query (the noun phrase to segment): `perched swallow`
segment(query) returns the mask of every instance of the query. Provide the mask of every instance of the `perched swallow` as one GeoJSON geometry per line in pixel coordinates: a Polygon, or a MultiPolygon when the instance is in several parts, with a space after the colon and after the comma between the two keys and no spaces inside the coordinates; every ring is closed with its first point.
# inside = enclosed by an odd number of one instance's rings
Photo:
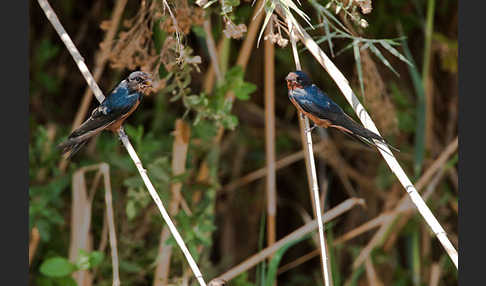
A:
{"type": "Polygon", "coordinates": [[[71,133],[66,141],[57,146],[63,149],[61,153],[66,153],[70,151],[68,158],[70,158],[83,147],[90,138],[106,129],[116,133],[119,129],[125,120],[138,106],[144,94],[148,94],[152,85],[152,80],[149,74],[140,71],[136,71],[131,73],[128,77],[119,83],[114,89],[97,108],[93,110],[91,116],[78,128],[71,133]]]}
{"type": "Polygon", "coordinates": [[[288,95],[290,100],[296,108],[313,121],[315,125],[311,130],[317,126],[326,128],[331,127],[336,128],[349,135],[363,142],[381,148],[372,140],[375,139],[387,145],[398,152],[399,150],[390,145],[380,136],[358,124],[349,116],[334,102],[322,91],[316,85],[312,83],[309,77],[303,71],[295,71],[288,74],[286,78],[288,90],[288,95]]]}

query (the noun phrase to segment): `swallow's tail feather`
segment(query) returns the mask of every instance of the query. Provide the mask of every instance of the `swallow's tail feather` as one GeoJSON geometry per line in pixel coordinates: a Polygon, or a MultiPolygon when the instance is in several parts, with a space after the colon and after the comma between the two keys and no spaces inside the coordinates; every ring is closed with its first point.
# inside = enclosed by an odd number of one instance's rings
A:
{"type": "Polygon", "coordinates": [[[61,149],[63,154],[70,152],[68,157],[66,158],[70,159],[87,143],[89,138],[69,138],[69,139],[59,144],[57,147],[61,149]]]}
{"type": "Polygon", "coordinates": [[[344,127],[344,133],[351,135],[355,138],[362,142],[366,143],[366,144],[375,146],[380,149],[384,151],[381,147],[372,140],[375,139],[381,142],[386,145],[391,149],[396,150],[394,151],[400,152],[400,150],[394,147],[385,141],[382,137],[358,124],[348,116],[345,114],[341,121],[335,123],[333,127],[340,126],[336,128],[343,130],[339,127],[344,127]],[[347,132],[348,129],[351,132],[347,132]]]}

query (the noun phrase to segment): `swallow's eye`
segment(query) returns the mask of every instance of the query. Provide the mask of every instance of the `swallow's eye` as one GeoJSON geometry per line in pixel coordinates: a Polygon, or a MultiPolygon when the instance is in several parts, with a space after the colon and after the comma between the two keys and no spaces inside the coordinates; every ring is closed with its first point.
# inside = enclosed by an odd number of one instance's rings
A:
{"type": "Polygon", "coordinates": [[[140,77],[138,76],[134,78],[136,79],[135,80],[140,83],[141,82],[144,80],[140,77]]]}

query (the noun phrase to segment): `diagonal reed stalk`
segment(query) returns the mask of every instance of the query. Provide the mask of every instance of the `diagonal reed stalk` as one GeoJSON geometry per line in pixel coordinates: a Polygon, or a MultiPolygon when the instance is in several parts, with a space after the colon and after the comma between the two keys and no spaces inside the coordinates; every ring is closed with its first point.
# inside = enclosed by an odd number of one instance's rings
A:
{"type": "MultiPolygon", "coordinates": [[[[378,150],[409,195],[416,207],[444,248],[456,267],[458,269],[458,255],[457,251],[449,240],[445,231],[423,200],[388,147],[381,142],[375,141],[380,147],[378,150]]],[[[329,74],[335,82],[365,127],[379,135],[380,134],[371,118],[353,92],[347,80],[341,72],[321,49],[308,33],[303,29],[295,19],[290,19],[298,29],[298,35],[307,48],[315,58],[329,74]]]]}
{"type": "MultiPolygon", "coordinates": [[[[170,230],[181,250],[186,258],[189,265],[200,285],[205,286],[206,284],[198,267],[191,255],[188,249],[163,205],[158,194],[150,180],[137,154],[124,131],[121,127],[118,133],[120,139],[127,150],[149,192],[156,204],[163,218],[170,230]]],[[[91,89],[97,100],[101,103],[105,98],[102,92],[88,69],[82,57],[60,22],[57,16],[50,5],[47,0],[38,0],[38,2],[47,17],[66,46],[91,89]]]]}
{"type": "MultiPolygon", "coordinates": [[[[308,165],[308,177],[309,183],[312,187],[312,195],[314,202],[315,212],[317,219],[319,234],[319,238],[321,253],[322,270],[324,278],[324,285],[329,286],[330,284],[330,277],[327,265],[328,261],[324,236],[324,229],[322,219],[322,215],[320,203],[319,189],[317,179],[313,150],[312,138],[309,129],[310,128],[309,119],[299,112],[299,120],[305,124],[300,124],[301,132],[305,133],[302,143],[303,143],[308,165]]],[[[290,18],[287,18],[288,28],[295,62],[297,70],[302,70],[299,57],[297,50],[294,32],[292,22],[290,18]]]]}

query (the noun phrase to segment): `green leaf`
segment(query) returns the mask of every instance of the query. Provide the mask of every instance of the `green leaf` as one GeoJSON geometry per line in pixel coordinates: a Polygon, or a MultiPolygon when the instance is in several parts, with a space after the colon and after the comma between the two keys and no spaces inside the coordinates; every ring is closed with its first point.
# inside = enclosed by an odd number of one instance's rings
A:
{"type": "Polygon", "coordinates": [[[134,219],[136,217],[137,213],[136,207],[135,205],[135,201],[131,200],[128,200],[126,206],[125,210],[127,215],[128,220],[130,221],[134,219]]]}
{"type": "Polygon", "coordinates": [[[92,251],[89,256],[89,261],[91,268],[98,267],[96,266],[100,265],[104,258],[104,253],[99,251],[92,251]]]}
{"type": "Polygon", "coordinates": [[[238,119],[237,117],[233,115],[228,115],[230,116],[225,117],[222,122],[223,126],[228,129],[233,130],[238,124],[238,119]]]}
{"type": "Polygon", "coordinates": [[[87,251],[80,249],[79,252],[79,254],[75,264],[77,268],[78,269],[82,270],[86,270],[90,268],[89,259],[89,254],[87,251]]]}
{"type": "Polygon", "coordinates": [[[122,272],[135,273],[140,273],[143,269],[138,264],[124,260],[120,260],[120,264],[119,264],[121,273],[122,272]]]}
{"type": "Polygon", "coordinates": [[[243,82],[239,87],[234,90],[235,97],[241,100],[247,100],[251,97],[249,95],[255,91],[256,91],[257,87],[257,86],[251,83],[245,82],[243,82]]]}
{"type": "Polygon", "coordinates": [[[64,257],[58,257],[60,256],[56,257],[50,258],[44,261],[41,265],[39,271],[43,274],[50,277],[61,277],[69,275],[76,270],[76,267],[64,257]]]}

